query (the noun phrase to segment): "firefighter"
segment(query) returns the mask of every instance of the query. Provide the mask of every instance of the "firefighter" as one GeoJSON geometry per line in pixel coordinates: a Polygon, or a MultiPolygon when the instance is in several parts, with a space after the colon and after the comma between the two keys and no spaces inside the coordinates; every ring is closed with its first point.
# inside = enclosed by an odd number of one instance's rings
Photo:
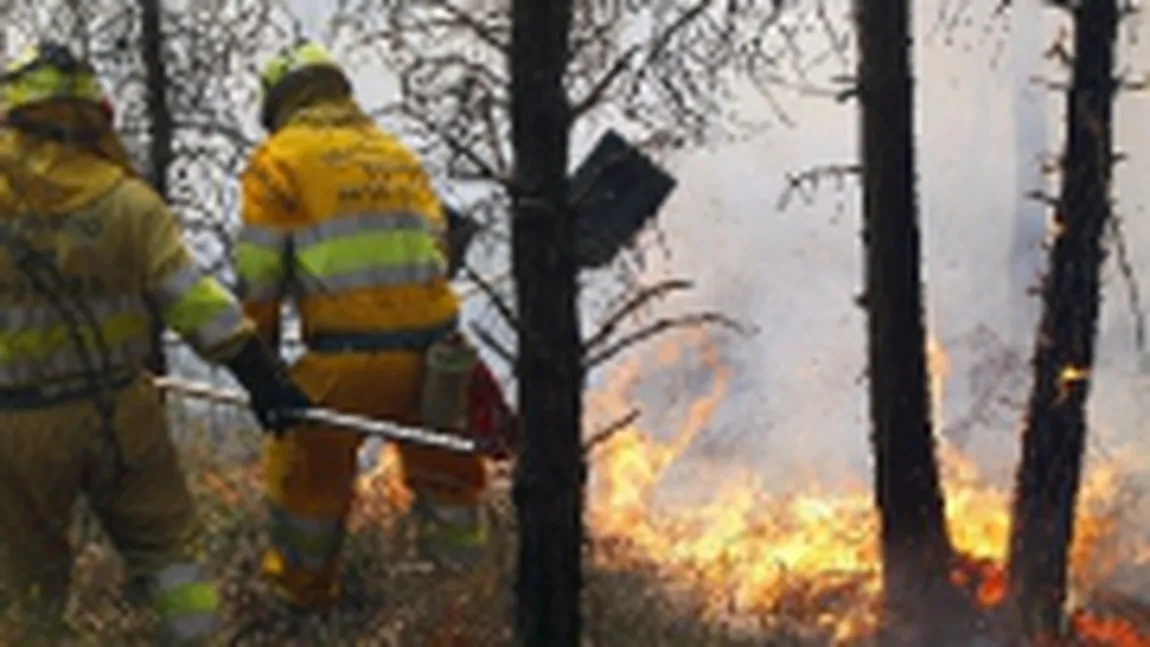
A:
{"type": "MultiPolygon", "coordinates": [[[[456,332],[459,302],[448,282],[444,209],[418,157],[364,113],[356,101],[347,75],[322,45],[309,41],[284,49],[262,69],[262,122],[270,135],[254,152],[242,177],[244,226],[236,254],[243,304],[269,344],[279,340],[281,303],[290,296],[299,313],[306,352],[292,367],[292,375],[314,401],[333,408],[408,424],[421,424],[421,387],[428,348],[456,332]]],[[[339,598],[338,555],[351,502],[361,437],[345,430],[320,430],[268,441],[265,457],[266,493],[270,504],[270,543],[262,568],[289,606],[301,610],[321,610],[339,598]]],[[[481,502],[488,480],[483,458],[402,444],[399,448],[405,481],[414,495],[414,518],[425,556],[442,564],[467,567],[483,550],[486,534],[481,502]]]]}
{"type": "Polygon", "coordinates": [[[254,326],[228,291],[198,268],[167,205],[136,174],[110,120],[111,114],[93,67],[60,44],[45,41],[16,59],[0,77],[0,92],[6,112],[0,139],[0,377],[0,586],[39,619],[58,624],[70,584],[71,552],[67,537],[73,502],[83,493],[124,561],[131,592],[149,597],[163,620],[164,644],[198,643],[214,633],[216,591],[192,552],[198,533],[192,501],[182,475],[157,389],[142,365],[150,350],[150,323],[158,316],[206,359],[226,366],[250,393],[254,411],[265,428],[282,432],[294,420],[289,411],[311,405],[255,334],[254,326]]]}

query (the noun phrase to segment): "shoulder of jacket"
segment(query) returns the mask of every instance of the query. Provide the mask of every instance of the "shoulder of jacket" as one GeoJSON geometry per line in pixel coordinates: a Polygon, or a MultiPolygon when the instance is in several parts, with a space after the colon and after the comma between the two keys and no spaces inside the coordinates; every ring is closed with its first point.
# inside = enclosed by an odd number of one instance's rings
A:
{"type": "Polygon", "coordinates": [[[252,148],[247,157],[247,161],[245,165],[245,170],[249,169],[265,160],[276,153],[277,149],[281,147],[279,133],[270,136],[259,142],[256,146],[252,148]]]}
{"type": "Polygon", "coordinates": [[[395,133],[377,124],[373,124],[370,128],[371,135],[370,136],[380,144],[399,155],[419,158],[413,148],[408,145],[395,133]]]}
{"type": "Polygon", "coordinates": [[[124,208],[142,211],[151,212],[158,210],[169,210],[169,206],[149,184],[142,179],[125,173],[104,197],[108,200],[112,200],[124,208]]]}
{"type": "Polygon", "coordinates": [[[421,157],[416,150],[402,141],[398,136],[378,126],[373,126],[370,134],[366,137],[361,137],[360,141],[366,143],[369,148],[371,156],[394,167],[420,172],[424,172],[425,168],[421,157]]]}
{"type": "Polygon", "coordinates": [[[249,177],[256,173],[266,172],[269,167],[291,168],[296,165],[296,161],[301,153],[307,148],[306,141],[299,138],[298,133],[293,133],[286,129],[271,135],[259,144],[251,151],[241,175],[245,177],[249,177]]]}

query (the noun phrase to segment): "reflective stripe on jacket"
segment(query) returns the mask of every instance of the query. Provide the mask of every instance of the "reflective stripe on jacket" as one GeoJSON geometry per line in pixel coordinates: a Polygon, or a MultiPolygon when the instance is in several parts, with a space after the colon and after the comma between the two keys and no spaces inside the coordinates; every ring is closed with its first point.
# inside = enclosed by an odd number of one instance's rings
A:
{"type": "Polygon", "coordinates": [[[244,307],[266,337],[273,340],[278,330],[281,297],[296,297],[306,337],[326,333],[383,333],[437,329],[456,318],[459,302],[449,286],[443,244],[445,221],[441,205],[420,162],[412,152],[369,120],[350,100],[338,100],[304,109],[256,150],[243,177],[243,228],[235,251],[244,307]]]}
{"type": "Polygon", "coordinates": [[[252,328],[234,297],[197,267],[173,215],[154,190],[113,162],[58,143],[6,131],[0,137],[0,324],[0,387],[51,382],[103,367],[139,370],[151,344],[149,325],[156,313],[209,361],[228,357],[252,328]],[[21,256],[35,259],[35,263],[19,263],[21,256]]]}

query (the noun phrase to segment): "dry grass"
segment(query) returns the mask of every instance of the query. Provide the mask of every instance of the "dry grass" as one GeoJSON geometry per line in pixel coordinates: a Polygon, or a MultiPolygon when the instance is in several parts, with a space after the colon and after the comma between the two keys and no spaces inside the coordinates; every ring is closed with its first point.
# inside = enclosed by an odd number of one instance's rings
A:
{"type": "MultiPolygon", "coordinates": [[[[345,596],[339,607],[325,614],[300,618],[287,615],[272,602],[258,577],[258,557],[264,541],[257,461],[222,458],[210,433],[193,433],[182,445],[185,471],[206,529],[198,549],[220,584],[224,629],[220,645],[498,646],[511,644],[512,587],[515,531],[509,500],[498,493],[491,504],[495,538],[485,566],[463,575],[437,572],[414,558],[412,540],[401,511],[380,491],[369,491],[361,499],[345,549],[345,596]]],[[[35,626],[12,610],[0,622],[0,645],[155,645],[155,618],[150,612],[123,599],[120,561],[82,505],[74,529],[78,550],[67,628],[35,626]]],[[[700,623],[687,600],[670,600],[651,568],[638,567],[627,569],[589,569],[586,588],[588,644],[610,646],[654,645],[704,647],[710,645],[762,645],[762,640],[735,637],[731,628],[700,623]]],[[[254,443],[246,454],[254,457],[254,443]]]]}
{"type": "MultiPolygon", "coordinates": [[[[250,440],[242,459],[223,457],[213,433],[191,434],[182,444],[186,475],[198,503],[205,532],[198,549],[220,584],[224,630],[219,645],[317,645],[439,647],[511,645],[512,587],[515,527],[507,495],[498,492],[491,504],[495,538],[485,566],[463,576],[436,572],[413,557],[413,542],[400,509],[379,483],[366,491],[351,522],[352,531],[345,547],[345,596],[339,608],[325,614],[301,618],[287,615],[272,602],[257,575],[258,556],[264,541],[255,434],[244,433],[250,440]]],[[[586,645],[609,647],[656,646],[677,647],[831,645],[826,619],[860,603],[859,582],[848,577],[808,590],[798,586],[764,616],[725,623],[703,621],[703,602],[688,581],[665,582],[655,564],[628,557],[626,547],[593,540],[588,547],[586,582],[586,645]],[[628,564],[609,568],[603,563],[628,564]]],[[[142,607],[128,603],[121,594],[123,578],[118,558],[83,509],[74,528],[79,549],[67,637],[62,637],[56,628],[29,626],[28,618],[10,612],[0,619],[0,645],[155,645],[155,618],[142,607]]],[[[1125,607],[1119,615],[1138,616],[1125,607]]],[[[1097,645],[1136,643],[1090,642],[1097,645]]]]}

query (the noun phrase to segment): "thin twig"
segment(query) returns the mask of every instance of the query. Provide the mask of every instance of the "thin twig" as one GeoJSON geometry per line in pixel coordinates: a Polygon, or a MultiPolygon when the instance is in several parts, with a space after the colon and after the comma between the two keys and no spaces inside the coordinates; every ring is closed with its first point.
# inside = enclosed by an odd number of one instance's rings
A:
{"type": "MultiPolygon", "coordinates": [[[[596,83],[585,97],[575,103],[572,112],[572,119],[577,118],[596,106],[612,85],[627,68],[633,58],[640,50],[639,46],[633,46],[624,53],[604,76],[596,83]]],[[[694,22],[713,4],[713,0],[703,0],[688,9],[657,36],[651,46],[648,60],[654,60],[663,54],[671,43],[675,35],[694,22]]]]}
{"type": "Polygon", "coordinates": [[[718,325],[741,334],[748,334],[752,332],[735,320],[719,313],[705,312],[661,319],[639,330],[629,334],[584,360],[585,367],[591,369],[611,359],[637,344],[672,330],[710,325],[718,325]]]}
{"type": "Polygon", "coordinates": [[[585,352],[593,350],[608,341],[625,319],[636,312],[650,302],[677,290],[688,290],[693,286],[693,282],[682,279],[670,279],[649,287],[641,289],[620,306],[599,328],[584,344],[585,352]]]}
{"type": "Polygon", "coordinates": [[[786,181],[787,185],[780,196],[776,209],[785,210],[795,194],[801,195],[805,198],[809,197],[806,191],[808,187],[812,190],[816,190],[821,181],[828,178],[836,180],[841,187],[847,177],[860,174],[862,170],[861,165],[854,163],[848,164],[833,164],[814,167],[800,172],[786,174],[786,181]]]}
{"type": "Polygon", "coordinates": [[[515,331],[520,332],[520,328],[519,320],[513,312],[511,308],[490,283],[466,263],[462,263],[460,267],[461,271],[489,298],[492,304],[510,327],[515,331]]]}
{"type": "Polygon", "coordinates": [[[583,445],[583,450],[585,454],[590,452],[600,445],[608,441],[621,431],[632,425],[641,416],[641,411],[637,408],[632,408],[628,413],[611,423],[603,429],[593,434],[583,445]]]}
{"type": "Polygon", "coordinates": [[[477,323],[473,322],[470,325],[471,330],[480,341],[483,344],[493,351],[502,359],[510,365],[515,364],[515,354],[496,339],[493,334],[477,323]]]}
{"type": "Polygon", "coordinates": [[[1115,248],[1117,264],[1121,275],[1127,287],[1127,301],[1134,324],[1135,347],[1139,353],[1145,352],[1145,316],[1140,304],[1140,289],[1135,270],[1131,261],[1120,218],[1112,217],[1108,222],[1115,248]]]}

